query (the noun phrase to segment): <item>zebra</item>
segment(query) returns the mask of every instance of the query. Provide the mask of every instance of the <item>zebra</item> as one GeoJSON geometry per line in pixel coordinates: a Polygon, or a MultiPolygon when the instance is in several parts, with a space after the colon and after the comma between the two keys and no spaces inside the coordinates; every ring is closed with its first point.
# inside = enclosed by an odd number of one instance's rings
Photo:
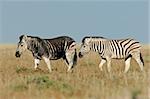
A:
{"type": "Polygon", "coordinates": [[[137,41],[131,38],[123,39],[109,39],[102,37],[91,36],[87,36],[82,39],[82,41],[80,51],[78,55],[80,58],[84,55],[92,51],[99,53],[101,57],[101,61],[99,65],[100,70],[103,71],[102,66],[103,68],[103,64],[107,62],[107,68],[108,72],[111,72],[111,59],[125,59],[125,68],[124,73],[127,73],[130,67],[130,64],[131,58],[134,58],[138,64],[141,70],[142,71],[143,71],[144,61],[142,57],[141,50],[141,44],[137,41]]]}
{"type": "Polygon", "coordinates": [[[34,36],[22,35],[18,38],[21,40],[19,40],[15,55],[16,57],[20,57],[23,52],[28,49],[30,51],[31,51],[34,58],[34,66],[35,70],[36,70],[39,64],[41,59],[43,59],[47,65],[50,73],[52,71],[51,67],[50,60],[55,60],[63,58],[65,61],[68,67],[67,72],[72,71],[72,69],[77,62],[77,57],[76,46],[76,42],[70,37],[66,36],[62,36],[54,38],[48,39],[42,39],[38,37],[34,36]]]}

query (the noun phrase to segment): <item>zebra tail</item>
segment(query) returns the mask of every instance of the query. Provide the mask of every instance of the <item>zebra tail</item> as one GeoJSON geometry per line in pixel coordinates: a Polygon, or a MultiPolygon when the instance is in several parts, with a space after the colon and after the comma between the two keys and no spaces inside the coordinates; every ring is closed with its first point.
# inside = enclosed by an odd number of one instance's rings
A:
{"type": "Polygon", "coordinates": [[[73,60],[73,66],[77,64],[77,53],[75,48],[75,52],[73,60]]]}
{"type": "Polygon", "coordinates": [[[140,59],[142,62],[144,67],[144,61],[142,57],[142,54],[140,52],[140,59]]]}

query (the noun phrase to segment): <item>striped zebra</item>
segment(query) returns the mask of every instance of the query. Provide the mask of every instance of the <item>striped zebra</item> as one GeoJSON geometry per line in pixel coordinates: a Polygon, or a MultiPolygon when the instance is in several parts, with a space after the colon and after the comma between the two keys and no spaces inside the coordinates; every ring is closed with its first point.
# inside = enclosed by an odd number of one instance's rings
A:
{"type": "Polygon", "coordinates": [[[107,62],[107,68],[109,73],[111,70],[111,59],[125,59],[125,68],[124,73],[127,73],[130,67],[130,61],[132,57],[134,58],[139,65],[139,66],[142,72],[143,70],[144,62],[142,57],[140,49],[141,49],[141,46],[139,42],[135,40],[130,38],[126,39],[113,40],[104,38],[105,37],[84,37],[82,40],[81,48],[80,49],[79,56],[80,58],[84,55],[90,51],[94,51],[100,54],[100,55],[102,59],[99,65],[100,70],[103,71],[102,67],[105,62],[107,62]]]}
{"type": "Polygon", "coordinates": [[[47,65],[50,73],[52,71],[51,67],[50,60],[56,60],[62,58],[66,61],[68,67],[67,72],[71,71],[73,67],[76,63],[77,61],[76,46],[76,42],[71,38],[66,36],[62,36],[50,39],[42,39],[38,37],[23,35],[22,35],[18,38],[20,38],[17,49],[16,50],[15,56],[18,57],[20,57],[23,52],[27,49],[32,52],[34,59],[35,64],[34,67],[36,70],[39,64],[41,59],[43,59],[47,65]]]}

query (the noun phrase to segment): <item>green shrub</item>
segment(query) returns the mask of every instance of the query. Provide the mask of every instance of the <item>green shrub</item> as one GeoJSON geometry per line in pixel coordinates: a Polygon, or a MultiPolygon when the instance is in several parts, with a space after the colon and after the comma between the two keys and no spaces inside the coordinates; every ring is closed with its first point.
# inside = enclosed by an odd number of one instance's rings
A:
{"type": "Polygon", "coordinates": [[[72,95],[73,91],[73,89],[69,84],[65,83],[60,83],[58,86],[58,90],[59,90],[63,93],[65,93],[71,95],[72,95]]]}
{"type": "Polygon", "coordinates": [[[28,89],[28,86],[25,84],[18,84],[16,85],[12,85],[11,88],[15,91],[23,91],[28,89]]]}
{"type": "Polygon", "coordinates": [[[142,92],[138,89],[134,89],[132,92],[132,99],[137,99],[137,96],[142,92]]]}
{"type": "Polygon", "coordinates": [[[34,84],[36,88],[40,89],[41,90],[50,88],[52,90],[56,90],[62,92],[62,93],[71,94],[73,93],[73,89],[69,84],[59,81],[50,80],[48,76],[46,76],[42,75],[44,76],[31,77],[27,79],[27,84],[29,85],[30,84],[34,84]]]}
{"type": "Polygon", "coordinates": [[[39,89],[42,89],[49,88],[53,86],[55,82],[52,80],[50,80],[48,76],[37,76],[39,77],[29,78],[28,77],[27,84],[32,84],[30,83],[37,85],[35,86],[39,89]]]}

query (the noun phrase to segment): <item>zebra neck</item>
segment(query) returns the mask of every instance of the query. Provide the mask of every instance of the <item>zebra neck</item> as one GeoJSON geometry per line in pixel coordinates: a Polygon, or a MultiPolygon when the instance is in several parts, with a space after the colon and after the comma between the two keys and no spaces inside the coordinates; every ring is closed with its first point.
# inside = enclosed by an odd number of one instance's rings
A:
{"type": "Polygon", "coordinates": [[[98,51],[96,47],[97,46],[95,42],[91,42],[90,50],[96,52],[98,51]]]}
{"type": "Polygon", "coordinates": [[[39,42],[35,40],[31,40],[33,41],[28,41],[27,43],[27,47],[29,51],[34,52],[35,52],[36,49],[37,51],[38,44],[39,42]]]}
{"type": "Polygon", "coordinates": [[[92,51],[100,53],[103,53],[104,45],[103,41],[99,41],[95,42],[91,42],[90,49],[92,51]]]}
{"type": "Polygon", "coordinates": [[[27,49],[30,51],[32,51],[32,46],[31,42],[28,41],[27,44],[27,49]]]}

